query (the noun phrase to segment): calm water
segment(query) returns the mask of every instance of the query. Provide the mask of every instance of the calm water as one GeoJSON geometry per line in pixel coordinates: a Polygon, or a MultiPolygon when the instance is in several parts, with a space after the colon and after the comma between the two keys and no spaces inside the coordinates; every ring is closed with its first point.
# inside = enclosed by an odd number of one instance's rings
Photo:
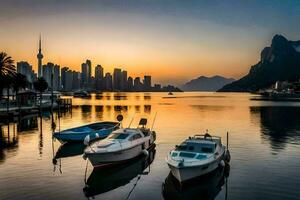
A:
{"type": "Polygon", "coordinates": [[[146,159],[142,158],[116,169],[94,172],[91,164],[82,158],[83,147],[79,145],[62,145],[57,141],[52,142],[51,122],[50,113],[44,113],[42,120],[36,116],[27,117],[17,124],[12,123],[8,126],[2,125],[0,156],[0,199],[84,199],[91,197],[98,199],[161,199],[165,198],[208,199],[300,199],[300,103],[290,102],[251,101],[251,94],[217,93],[182,93],[169,96],[164,93],[104,93],[88,99],[73,99],[74,107],[71,112],[63,114],[59,124],[55,113],[56,128],[64,129],[95,121],[106,120],[114,120],[119,113],[124,115],[123,127],[128,125],[132,117],[134,117],[133,126],[137,124],[140,117],[148,116],[150,125],[156,112],[157,116],[154,128],[158,134],[155,151],[151,152],[150,157],[146,159]],[[222,172],[217,172],[210,177],[196,184],[180,189],[174,182],[169,174],[169,170],[165,162],[165,157],[169,150],[188,136],[205,132],[207,128],[211,134],[221,135],[225,140],[226,132],[230,131],[229,146],[232,158],[229,175],[225,176],[222,172]]]}

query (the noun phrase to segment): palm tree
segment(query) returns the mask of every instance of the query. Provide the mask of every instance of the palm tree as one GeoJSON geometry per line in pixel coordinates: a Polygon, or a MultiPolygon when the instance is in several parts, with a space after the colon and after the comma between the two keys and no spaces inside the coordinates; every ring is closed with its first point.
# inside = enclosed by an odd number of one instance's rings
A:
{"type": "Polygon", "coordinates": [[[16,72],[16,68],[14,64],[14,60],[4,52],[0,52],[0,89],[0,98],[1,100],[2,96],[3,89],[8,87],[8,90],[11,85],[6,81],[9,81],[9,83],[14,76],[15,76],[16,72]]]}
{"type": "Polygon", "coordinates": [[[17,73],[15,77],[13,82],[12,83],[12,87],[15,93],[15,99],[17,102],[18,108],[19,106],[19,112],[20,110],[20,105],[21,107],[19,100],[17,99],[17,95],[20,89],[25,89],[29,84],[29,83],[26,76],[20,73],[17,73]]]}
{"type": "Polygon", "coordinates": [[[42,93],[48,88],[48,84],[44,78],[43,77],[39,77],[33,84],[36,91],[39,91],[40,95],[40,111],[41,113],[42,103],[42,93]]]}

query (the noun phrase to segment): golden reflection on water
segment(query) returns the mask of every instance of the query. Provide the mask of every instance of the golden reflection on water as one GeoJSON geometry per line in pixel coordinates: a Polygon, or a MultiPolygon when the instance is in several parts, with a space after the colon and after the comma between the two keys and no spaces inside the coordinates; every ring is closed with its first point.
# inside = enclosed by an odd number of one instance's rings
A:
{"type": "MultiPolygon", "coordinates": [[[[155,173],[150,174],[150,187],[158,189],[158,197],[161,188],[157,188],[157,182],[162,183],[169,172],[164,159],[170,149],[189,136],[203,133],[207,130],[213,135],[220,135],[223,139],[223,143],[226,143],[226,132],[229,131],[229,146],[232,157],[231,165],[233,172],[230,178],[234,188],[241,188],[236,194],[243,193],[248,190],[248,182],[258,183],[261,177],[251,178],[264,169],[269,169],[273,174],[267,175],[267,179],[272,179],[274,173],[283,178],[290,177],[297,177],[299,162],[296,158],[299,154],[300,128],[300,104],[296,102],[270,102],[250,101],[252,95],[239,93],[177,93],[170,95],[163,93],[102,93],[93,95],[90,99],[73,98],[73,109],[69,112],[62,112],[60,119],[57,112],[54,113],[54,120],[56,124],[56,131],[74,127],[93,122],[105,120],[115,121],[118,114],[124,115],[123,127],[127,127],[133,118],[132,127],[136,126],[141,117],[148,117],[148,127],[151,127],[156,113],[157,115],[154,125],[154,129],[157,133],[157,154],[152,167],[155,173]],[[250,170],[254,171],[251,175],[247,175],[250,170]],[[158,181],[151,182],[153,178],[158,181]]],[[[87,162],[81,158],[82,148],[74,152],[66,152],[67,147],[59,154],[61,144],[57,141],[52,142],[51,114],[45,111],[41,119],[38,115],[27,116],[9,125],[1,125],[0,172],[0,191],[4,191],[3,186],[4,182],[10,185],[8,194],[30,194],[34,196],[37,190],[40,195],[50,194],[54,195],[68,193],[77,195],[82,193],[82,179],[87,162]],[[25,186],[26,190],[19,192],[19,188],[14,187],[16,181],[25,186]],[[53,158],[58,155],[62,157],[56,165],[52,164],[53,158]],[[32,185],[39,182],[48,183],[46,188],[38,184],[32,185]]],[[[122,188],[114,194],[122,193],[122,188]]],[[[270,189],[276,186],[270,185],[270,189]]]]}

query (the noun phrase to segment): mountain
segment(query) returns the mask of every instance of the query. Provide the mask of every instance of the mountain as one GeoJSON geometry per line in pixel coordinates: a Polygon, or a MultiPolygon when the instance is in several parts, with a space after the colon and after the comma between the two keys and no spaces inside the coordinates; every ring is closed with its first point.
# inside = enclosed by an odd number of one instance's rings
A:
{"type": "Polygon", "coordinates": [[[185,91],[216,91],[221,88],[225,85],[235,81],[235,80],[231,78],[227,78],[220,76],[207,77],[205,76],[201,76],[188,82],[184,84],[181,88],[182,89],[185,91]]]}
{"type": "Polygon", "coordinates": [[[287,80],[292,81],[299,80],[300,76],[300,41],[288,41],[284,36],[280,35],[275,35],[272,40],[271,46],[263,49],[261,53],[261,57],[260,61],[256,64],[252,66],[248,74],[240,79],[236,81],[226,85],[218,91],[227,92],[250,92],[269,87],[277,81],[277,80],[282,81],[287,80]]]}

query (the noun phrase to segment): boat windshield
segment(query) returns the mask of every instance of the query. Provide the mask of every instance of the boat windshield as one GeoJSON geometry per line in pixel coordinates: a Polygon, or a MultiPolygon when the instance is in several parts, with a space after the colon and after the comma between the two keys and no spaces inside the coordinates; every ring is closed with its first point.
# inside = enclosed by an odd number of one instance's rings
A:
{"type": "Polygon", "coordinates": [[[215,150],[215,144],[211,143],[197,143],[189,142],[185,142],[176,147],[176,150],[181,151],[186,151],[202,153],[213,153],[215,150]]]}
{"type": "Polygon", "coordinates": [[[111,139],[119,139],[123,140],[127,138],[129,135],[130,134],[122,133],[115,133],[117,134],[113,134],[108,138],[111,139]]]}

